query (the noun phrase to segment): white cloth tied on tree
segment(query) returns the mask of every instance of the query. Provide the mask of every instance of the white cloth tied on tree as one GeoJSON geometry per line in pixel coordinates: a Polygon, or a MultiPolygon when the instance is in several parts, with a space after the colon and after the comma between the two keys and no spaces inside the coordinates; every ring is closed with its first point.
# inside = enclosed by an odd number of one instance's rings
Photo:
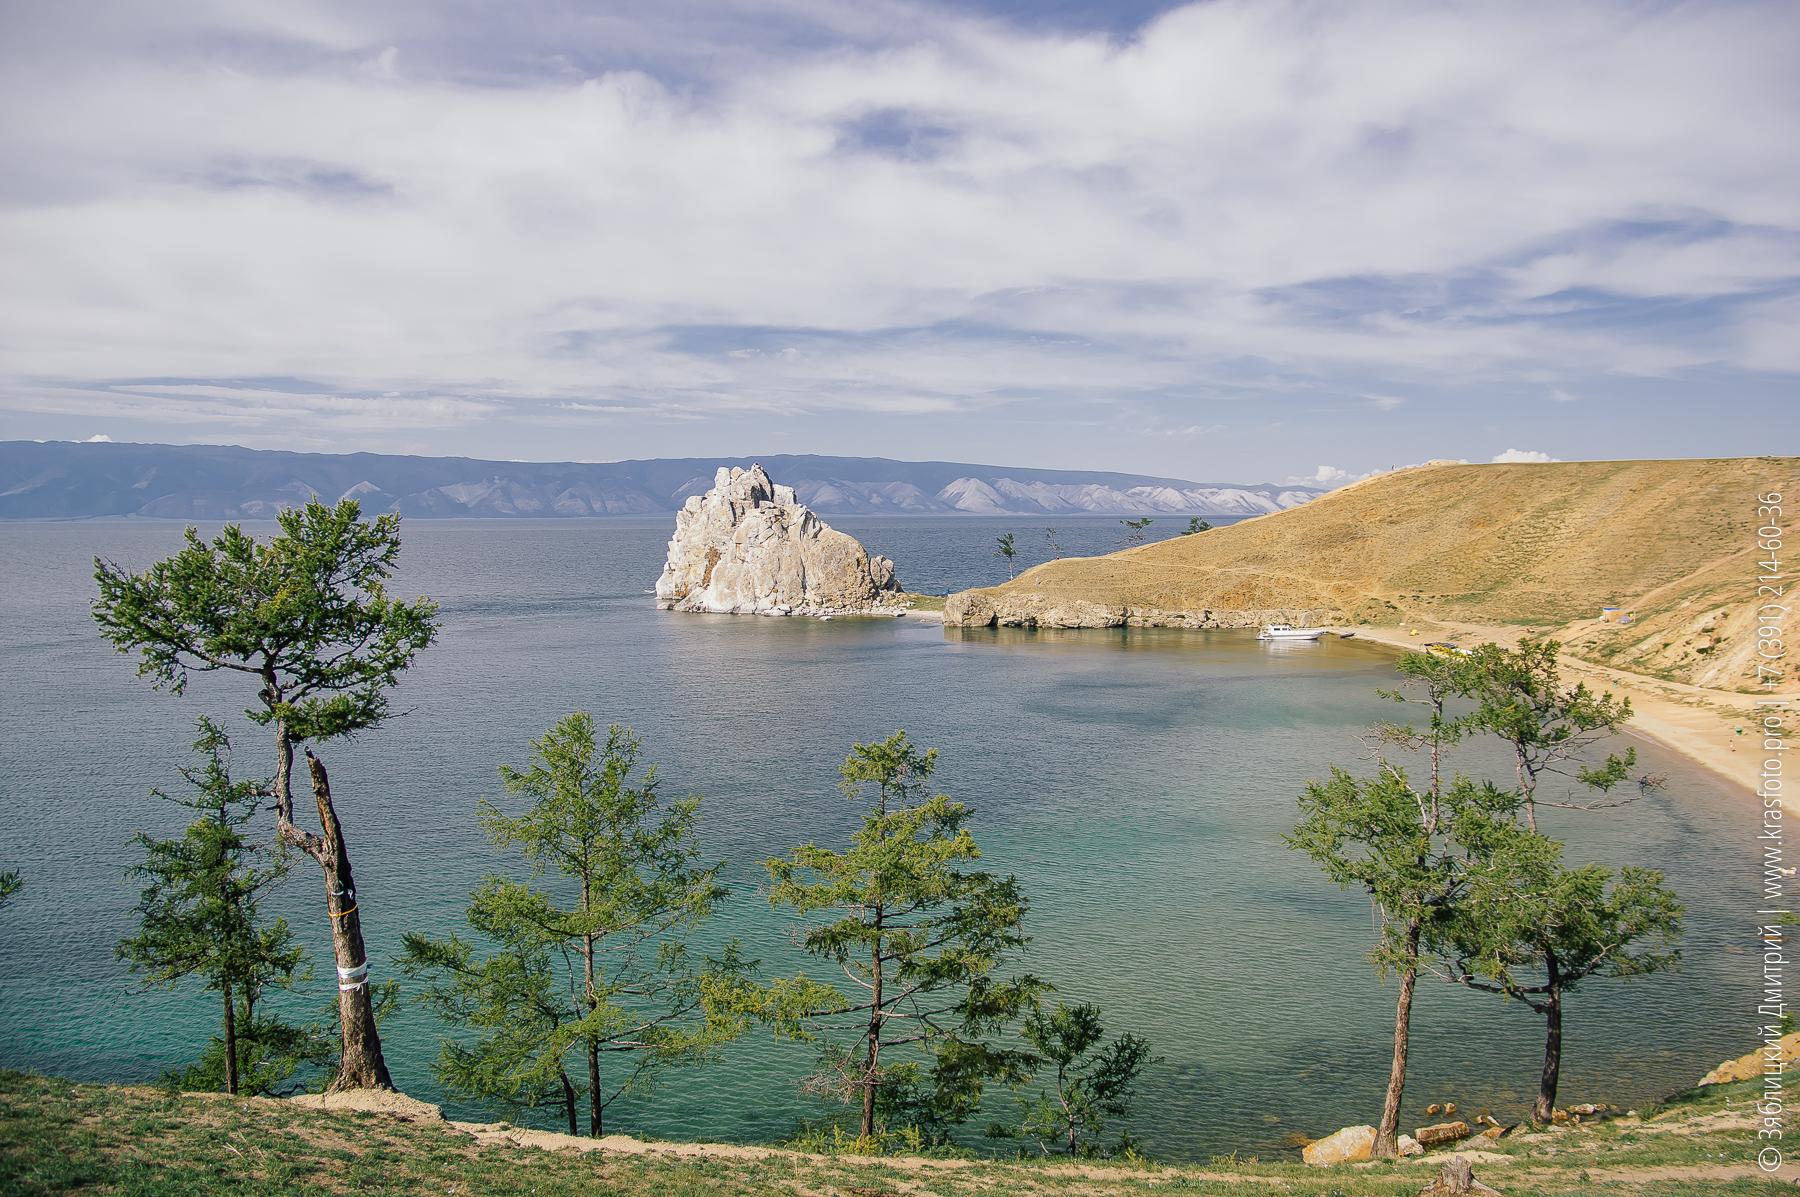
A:
{"type": "Polygon", "coordinates": [[[352,991],[366,985],[369,963],[365,962],[355,968],[347,969],[340,966],[337,970],[340,982],[339,991],[352,991]]]}

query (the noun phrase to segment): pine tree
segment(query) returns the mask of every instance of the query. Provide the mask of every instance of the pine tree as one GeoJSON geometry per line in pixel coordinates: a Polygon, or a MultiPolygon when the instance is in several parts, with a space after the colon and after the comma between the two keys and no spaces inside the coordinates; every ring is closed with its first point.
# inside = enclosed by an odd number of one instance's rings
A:
{"type": "MultiPolygon", "coordinates": [[[[1019,1131],[1044,1143],[1060,1142],[1068,1155],[1097,1154],[1093,1144],[1082,1144],[1082,1138],[1103,1132],[1108,1117],[1130,1117],[1133,1086],[1145,1068],[1162,1060],[1152,1055],[1148,1042],[1127,1032],[1107,1043],[1099,1006],[1084,1003],[1071,1007],[1060,1002],[1050,1014],[1035,1008],[1026,1018],[1020,1031],[1034,1050],[1032,1064],[1040,1074],[1053,1068],[1053,1090],[1042,1090],[1036,1100],[1024,1102],[1026,1116],[1019,1131]]],[[[1129,1143],[1128,1137],[1121,1135],[1121,1146],[1129,1143]]]]}
{"type": "Polygon", "coordinates": [[[243,834],[270,792],[265,782],[231,780],[229,739],[214,721],[202,717],[194,750],[205,757],[204,765],[181,769],[194,794],[178,799],[156,790],[155,795],[201,813],[179,839],[161,840],[140,832],[134,840],[145,849],[145,859],[127,873],[150,880],[137,905],[140,932],[121,941],[115,952],[152,987],[172,988],[191,976],[222,995],[223,1035],[216,1054],[226,1093],[239,1093],[241,1076],[249,1075],[251,1092],[264,1092],[285,1074],[267,1061],[291,1057],[298,1030],[255,1010],[265,987],[289,983],[305,956],[282,919],[266,924],[258,912],[261,897],[285,877],[288,865],[243,834]]]}
{"type": "Polygon", "coordinates": [[[256,679],[258,704],[245,712],[253,722],[273,728],[276,756],[272,803],[280,839],[310,855],[321,867],[339,982],[340,1052],[333,1089],[393,1087],[381,1051],[362,923],[345,837],[323,763],[307,747],[305,753],[322,834],[307,832],[293,821],[292,773],[296,746],[358,733],[378,725],[389,713],[387,695],[416,654],[436,638],[435,604],[422,598],[410,603],[389,599],[384,589],[400,550],[398,515],[385,515],[365,523],[355,500],[345,499],[332,508],[315,501],[279,512],[280,533],[264,544],[231,524],[208,543],[190,526],[183,551],[135,575],[110,562],[95,559],[99,598],[91,608],[104,636],[122,653],[140,652],[139,675],[178,695],[188,684],[190,672],[234,671],[256,679]]]}
{"type": "Polygon", "coordinates": [[[403,969],[427,983],[419,999],[448,1019],[482,1032],[473,1047],[447,1040],[435,1070],[451,1091],[512,1107],[563,1106],[570,1133],[576,1133],[578,1099],[587,1096],[591,1136],[603,1135],[605,1108],[622,1095],[648,1089],[663,1068],[706,1061],[745,1028],[737,1007],[753,962],[743,961],[734,942],[716,959],[692,961],[679,934],[702,924],[728,892],[716,882],[723,862],[701,868],[693,839],[700,798],[664,804],[655,766],[638,772],[642,741],[628,729],[613,725],[601,747],[590,714],[579,712],[562,719],[533,745],[537,760],[527,770],[500,769],[506,788],[533,801],[518,817],[483,803],[483,825],[495,846],[518,848],[538,878],[554,872],[576,885],[572,900],[505,877],[491,876],[472,894],[466,921],[494,951],[482,957],[470,941],[406,935],[403,969]],[[570,1076],[570,1056],[581,1062],[570,1076]]]}
{"type": "Polygon", "coordinates": [[[1629,978],[1678,967],[1680,955],[1672,946],[1682,933],[1683,905],[1663,884],[1662,872],[1632,866],[1615,871],[1593,863],[1573,870],[1562,866],[1563,844],[1520,827],[1471,868],[1468,891],[1460,905],[1453,940],[1457,952],[1449,976],[1470,988],[1511,998],[1545,1018],[1546,1041],[1532,1117],[1541,1124],[1551,1122],[1560,1078],[1565,996],[1593,977],[1629,978]]]}
{"type": "Polygon", "coordinates": [[[981,855],[972,834],[963,826],[972,812],[944,795],[926,796],[937,750],[919,752],[899,730],[883,743],[855,746],[841,771],[845,796],[860,801],[872,787],[874,802],[848,849],[840,853],[808,843],[765,865],[772,879],[771,904],[791,908],[804,922],[803,950],[838,965],[856,988],[848,998],[803,976],[771,985],[766,1009],[793,1038],[821,1044],[821,1068],[811,1082],[812,1090],[859,1107],[862,1136],[876,1135],[878,1105],[924,1086],[914,1105],[947,1122],[963,1119],[976,1108],[985,1079],[1017,1073],[1018,1055],[988,1046],[982,1037],[1025,1012],[1048,985],[1029,975],[1003,979],[997,972],[1005,956],[1030,942],[1021,929],[1028,905],[1015,880],[963,869],[981,855]]]}

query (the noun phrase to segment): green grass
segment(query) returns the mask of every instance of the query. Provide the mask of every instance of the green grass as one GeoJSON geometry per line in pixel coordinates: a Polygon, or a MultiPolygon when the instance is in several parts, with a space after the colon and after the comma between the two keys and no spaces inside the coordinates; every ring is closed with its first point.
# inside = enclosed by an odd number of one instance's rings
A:
{"type": "MultiPolygon", "coordinates": [[[[776,1194],[800,1197],[1090,1197],[1167,1193],[1387,1197],[1415,1194],[1436,1172],[1428,1165],[1396,1162],[1313,1170],[1292,1162],[1256,1163],[1227,1156],[1205,1166],[1161,1167],[1152,1163],[959,1161],[790,1154],[754,1159],[559,1151],[481,1144],[444,1123],[404,1121],[387,1115],[307,1110],[274,1100],[174,1094],[159,1088],[80,1085],[20,1073],[0,1073],[0,1194],[256,1195],[434,1194],[449,1197],[659,1194],[700,1197],[776,1194]]],[[[1698,1165],[1745,1164],[1756,1147],[1748,1130],[1695,1130],[1697,1117],[1741,1109],[1755,1092],[1755,1081],[1686,1093],[1652,1118],[1480,1145],[1515,1158],[1516,1163],[1477,1165],[1476,1177],[1514,1197],[1591,1193],[1672,1197],[1713,1193],[1790,1194],[1794,1188],[1756,1177],[1712,1179],[1689,1174],[1698,1165]]]]}

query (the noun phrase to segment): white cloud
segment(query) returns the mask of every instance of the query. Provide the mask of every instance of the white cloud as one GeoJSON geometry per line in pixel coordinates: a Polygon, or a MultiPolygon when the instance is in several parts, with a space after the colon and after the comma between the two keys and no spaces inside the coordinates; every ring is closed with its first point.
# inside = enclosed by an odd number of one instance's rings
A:
{"type": "Polygon", "coordinates": [[[1547,463],[1559,461],[1545,453],[1537,451],[1527,451],[1510,448],[1491,458],[1491,463],[1547,463]]]}
{"type": "Polygon", "coordinates": [[[1314,388],[1366,401],[1318,430],[1320,456],[1402,404],[1422,443],[1393,450],[1410,457],[1463,432],[1472,384],[1592,394],[1591,380],[1712,370],[1799,371],[1783,287],[1800,274],[1800,164],[1786,151],[1796,107],[1784,49],[1800,13],[1777,2],[1648,7],[1623,0],[1512,4],[1215,0],[1170,11],[1134,39],[1030,31],[910,3],[578,7],[532,0],[504,19],[470,8],[257,0],[256,4],[76,5],[90,16],[19,59],[4,92],[30,117],[2,136],[13,180],[0,219],[11,284],[1,302],[0,403],[16,411],[126,409],[145,421],[448,429],[589,407],[726,419],[750,413],[967,416],[1075,404],[1121,427],[1219,428],[1223,403],[1314,388]],[[155,391],[116,380],[301,379],[338,398],[155,391]]]}
{"type": "Polygon", "coordinates": [[[1329,465],[1321,465],[1313,475],[1302,477],[1289,477],[1286,484],[1321,487],[1331,489],[1368,478],[1382,471],[1373,471],[1357,474],[1329,465]]]}
{"type": "Polygon", "coordinates": [[[86,443],[112,443],[112,437],[102,434],[96,434],[87,438],[86,443]]]}

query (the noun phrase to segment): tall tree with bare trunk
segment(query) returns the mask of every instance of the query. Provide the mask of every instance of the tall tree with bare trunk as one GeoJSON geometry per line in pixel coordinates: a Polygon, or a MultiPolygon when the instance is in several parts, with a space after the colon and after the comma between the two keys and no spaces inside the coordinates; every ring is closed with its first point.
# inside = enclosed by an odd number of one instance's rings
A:
{"type": "Polygon", "coordinates": [[[279,837],[312,857],[322,868],[338,973],[342,1050],[333,1090],[391,1086],[376,1028],[357,898],[345,838],[322,761],[306,750],[322,834],[309,833],[293,820],[292,774],[296,747],[370,729],[389,715],[387,691],[436,633],[436,604],[421,598],[409,603],[388,598],[385,589],[400,548],[398,515],[364,521],[354,499],[328,507],[316,501],[279,513],[279,533],[264,543],[231,524],[208,543],[190,526],[184,550],[137,575],[101,558],[95,561],[100,596],[91,609],[104,635],[122,653],[141,653],[138,675],[175,694],[185,691],[191,672],[230,671],[255,677],[260,705],[245,711],[250,720],[273,729],[277,761],[271,787],[279,837]]]}
{"type": "Polygon", "coordinates": [[[1464,735],[1467,720],[1449,716],[1445,703],[1474,684],[1472,670],[1464,659],[1411,654],[1400,659],[1400,671],[1423,692],[1416,698],[1398,690],[1380,694],[1397,702],[1417,704],[1427,717],[1424,730],[1387,721],[1376,726],[1368,740],[1378,768],[1375,778],[1361,779],[1333,767],[1330,781],[1309,783],[1299,801],[1304,817],[1285,841],[1309,854],[1335,883],[1365,889],[1381,916],[1381,941],[1369,957],[1381,973],[1396,973],[1399,981],[1389,1079],[1372,1154],[1379,1158],[1397,1155],[1400,1117],[1410,1045],[1410,1020],[1419,972],[1461,889],[1466,872],[1454,834],[1474,836],[1486,822],[1510,815],[1511,799],[1493,788],[1445,777],[1446,754],[1464,735]],[[1393,758],[1397,751],[1424,753],[1429,779],[1419,786],[1393,758]]]}

